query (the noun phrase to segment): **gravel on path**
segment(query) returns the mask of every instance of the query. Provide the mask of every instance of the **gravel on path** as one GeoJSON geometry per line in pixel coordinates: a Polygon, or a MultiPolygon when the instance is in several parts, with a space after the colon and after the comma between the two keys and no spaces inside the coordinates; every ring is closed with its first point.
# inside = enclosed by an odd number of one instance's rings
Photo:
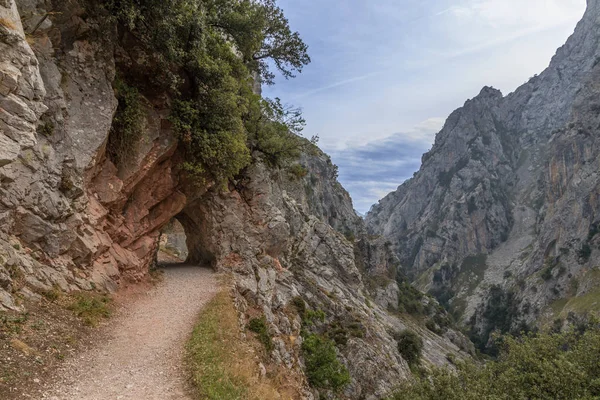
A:
{"type": "Polygon", "coordinates": [[[164,267],[164,279],[147,293],[123,306],[105,329],[107,339],[81,354],[76,358],[67,361],[57,374],[57,379],[42,398],[51,400],[176,400],[189,399],[183,364],[185,342],[190,335],[199,312],[218,291],[218,285],[212,270],[195,266],[181,265],[164,267]]]}

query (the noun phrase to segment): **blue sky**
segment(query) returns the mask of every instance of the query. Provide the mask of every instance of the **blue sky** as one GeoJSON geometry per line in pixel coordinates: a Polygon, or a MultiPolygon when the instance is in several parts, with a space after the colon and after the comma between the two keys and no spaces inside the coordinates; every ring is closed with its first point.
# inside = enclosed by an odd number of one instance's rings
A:
{"type": "Polygon", "coordinates": [[[307,122],[305,136],[319,135],[321,146],[339,167],[340,180],[352,196],[356,210],[362,213],[418,170],[422,154],[428,150],[447,116],[486,85],[495,87],[507,94],[547,66],[556,49],[565,42],[585,10],[586,0],[291,0],[279,0],[294,30],[298,30],[309,47],[312,62],[297,78],[290,80],[278,79],[275,86],[264,88],[264,94],[269,97],[279,97],[285,102],[302,108],[307,122]]]}

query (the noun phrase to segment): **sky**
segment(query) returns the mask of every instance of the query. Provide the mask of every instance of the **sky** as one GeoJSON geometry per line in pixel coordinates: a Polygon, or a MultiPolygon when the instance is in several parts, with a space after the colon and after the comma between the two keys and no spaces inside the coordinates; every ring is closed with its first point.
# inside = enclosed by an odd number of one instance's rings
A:
{"type": "Polygon", "coordinates": [[[477,95],[483,86],[492,86],[507,94],[547,67],[557,48],[565,42],[584,12],[586,0],[279,0],[293,30],[297,30],[308,45],[312,62],[294,79],[277,78],[275,86],[263,88],[263,94],[268,97],[280,97],[284,103],[302,108],[307,125],[303,135],[309,138],[318,134],[320,147],[330,155],[339,168],[340,181],[352,196],[356,210],[363,214],[381,198],[395,189],[419,169],[422,154],[429,150],[446,117],[468,99],[477,95]]]}

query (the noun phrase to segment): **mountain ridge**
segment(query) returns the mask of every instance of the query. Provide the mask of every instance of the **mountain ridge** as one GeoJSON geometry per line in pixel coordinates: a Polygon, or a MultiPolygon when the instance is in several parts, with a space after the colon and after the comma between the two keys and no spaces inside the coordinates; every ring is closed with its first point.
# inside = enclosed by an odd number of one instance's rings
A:
{"type": "Polygon", "coordinates": [[[456,314],[476,331],[489,328],[480,316],[484,311],[490,286],[499,285],[505,290],[519,292],[519,308],[529,304],[530,312],[519,312],[520,316],[511,322],[511,330],[524,323],[534,325],[547,306],[557,299],[569,296],[566,276],[579,276],[582,268],[594,267],[588,262],[581,263],[572,255],[585,247],[589,229],[598,219],[594,199],[598,190],[597,182],[592,177],[586,190],[566,187],[579,174],[588,178],[595,173],[587,164],[596,160],[594,133],[597,129],[594,111],[585,108],[585,101],[594,103],[597,99],[596,85],[600,52],[598,29],[600,21],[600,3],[596,0],[590,0],[585,14],[566,43],[558,49],[548,68],[506,96],[488,86],[451,114],[436,138],[432,149],[423,156],[420,171],[372,208],[365,218],[369,233],[382,235],[391,242],[405,272],[411,275],[418,287],[452,299],[456,314]],[[556,271],[566,268],[538,293],[528,293],[536,284],[534,274],[542,270],[548,257],[554,257],[556,271]],[[479,255],[489,255],[491,266],[483,262],[469,268],[464,261],[479,255]],[[583,211],[570,215],[566,202],[574,204],[583,211]],[[466,281],[477,282],[468,290],[456,283],[466,281]],[[571,256],[560,255],[560,248],[572,248],[571,256]],[[577,136],[578,125],[589,133],[586,137],[577,136]],[[573,146],[574,151],[567,155],[567,145],[573,146]],[[470,323],[473,315],[480,322],[470,323]]]}

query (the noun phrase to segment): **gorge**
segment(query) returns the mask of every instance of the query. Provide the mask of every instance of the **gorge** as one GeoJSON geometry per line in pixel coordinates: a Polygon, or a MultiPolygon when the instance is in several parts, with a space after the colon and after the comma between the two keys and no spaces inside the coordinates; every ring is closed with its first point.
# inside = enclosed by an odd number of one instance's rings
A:
{"type": "MultiPolygon", "coordinates": [[[[210,140],[200,151],[190,146],[200,137],[223,119],[203,123],[219,110],[234,110],[261,95],[257,77],[247,86],[247,70],[238,71],[245,41],[228,48],[225,32],[201,38],[202,46],[216,46],[219,60],[228,60],[226,78],[206,59],[187,61],[183,68],[165,69],[178,77],[178,92],[155,83],[153,66],[165,54],[148,51],[138,32],[108,6],[98,11],[84,1],[0,0],[0,312],[12,315],[26,313],[31,304],[48,301],[49,293],[115,292],[144,281],[155,263],[162,231],[176,219],[185,231],[187,263],[208,266],[226,276],[243,336],[250,335],[252,319],[264,320],[270,348],[260,364],[285,370],[299,381],[294,398],[384,399],[417,371],[410,357],[398,350],[401,333],[414,332],[424,345],[419,359],[424,368],[445,367],[476,357],[476,350],[493,353],[492,333],[517,333],[559,323],[563,327],[600,310],[599,230],[600,162],[600,0],[588,0],[588,9],[572,36],[558,52],[546,70],[506,97],[489,86],[449,117],[417,174],[375,205],[363,220],[354,210],[351,198],[337,180],[337,166],[311,141],[297,137],[298,154],[273,162],[273,150],[288,133],[261,139],[270,124],[263,125],[261,112],[254,134],[247,127],[248,141],[264,144],[241,149],[234,140],[225,150],[210,140]],[[307,370],[310,339],[334,344],[336,357],[349,375],[342,386],[333,388],[331,378],[322,382],[307,370]],[[190,111],[179,97],[180,92],[199,93],[219,77],[219,84],[230,85],[236,73],[244,77],[232,91],[245,94],[231,102],[224,88],[197,95],[203,109],[190,111]],[[229,176],[224,163],[241,152],[248,161],[229,176]],[[131,120],[139,126],[140,137],[122,144],[131,120]],[[189,162],[202,152],[204,171],[189,162]],[[203,61],[210,66],[190,74],[203,61]]],[[[217,131],[224,136],[235,136],[239,126],[232,122],[233,129],[217,131]]],[[[10,383],[0,382],[0,392],[8,396],[10,383]]],[[[12,332],[0,340],[14,340],[12,332]]]]}

